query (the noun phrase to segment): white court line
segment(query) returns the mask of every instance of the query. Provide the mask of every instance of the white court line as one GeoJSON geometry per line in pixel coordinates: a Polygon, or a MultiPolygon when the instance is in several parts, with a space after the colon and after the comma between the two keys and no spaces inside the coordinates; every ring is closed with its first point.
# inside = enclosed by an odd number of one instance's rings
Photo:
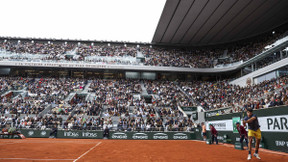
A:
{"type": "Polygon", "coordinates": [[[23,158],[0,158],[0,160],[31,160],[29,161],[33,160],[42,161],[40,160],[45,161],[62,161],[60,160],[67,161],[71,161],[75,159],[37,159],[23,158]]]}
{"type": "Polygon", "coordinates": [[[72,162],[75,162],[77,161],[84,156],[96,147],[102,143],[103,142],[100,142],[98,143],[87,151],[80,156],[76,159],[72,162]]]}

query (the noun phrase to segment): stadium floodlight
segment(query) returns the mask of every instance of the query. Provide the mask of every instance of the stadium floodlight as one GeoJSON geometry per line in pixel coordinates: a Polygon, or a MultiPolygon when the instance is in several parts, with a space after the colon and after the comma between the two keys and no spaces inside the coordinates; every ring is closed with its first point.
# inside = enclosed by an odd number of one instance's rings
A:
{"type": "Polygon", "coordinates": [[[21,43],[21,40],[18,40],[18,44],[21,43]]]}
{"type": "Polygon", "coordinates": [[[94,43],[92,41],[91,46],[94,46],[94,43]]]}
{"type": "Polygon", "coordinates": [[[4,41],[6,44],[7,40],[7,39],[5,39],[4,41]]]}
{"type": "Polygon", "coordinates": [[[272,34],[275,34],[275,31],[272,31],[272,34]]]}
{"type": "Polygon", "coordinates": [[[34,43],[34,40],[32,40],[31,43],[34,43]]]}
{"type": "Polygon", "coordinates": [[[124,44],[124,47],[127,47],[127,44],[124,44]]]}
{"type": "Polygon", "coordinates": [[[150,45],[150,48],[152,48],[152,45],[150,45]]]}
{"type": "Polygon", "coordinates": [[[141,46],[138,44],[137,47],[138,48],[141,46]]]}
{"type": "Polygon", "coordinates": [[[49,44],[52,42],[48,41],[48,45],[49,44]]]}
{"type": "Polygon", "coordinates": [[[108,44],[109,48],[111,44],[109,42],[108,44]]]}

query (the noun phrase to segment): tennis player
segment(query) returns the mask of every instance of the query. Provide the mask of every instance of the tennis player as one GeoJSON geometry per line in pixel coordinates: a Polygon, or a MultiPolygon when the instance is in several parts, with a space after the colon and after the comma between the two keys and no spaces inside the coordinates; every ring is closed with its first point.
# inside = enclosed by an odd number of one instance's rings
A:
{"type": "Polygon", "coordinates": [[[253,113],[253,109],[249,108],[248,110],[247,108],[247,116],[244,118],[243,123],[244,127],[245,126],[247,122],[248,126],[248,133],[249,143],[248,148],[249,146],[249,152],[247,160],[249,160],[253,157],[251,155],[252,145],[251,147],[253,138],[254,136],[256,140],[255,149],[255,151],[254,156],[258,159],[262,159],[259,156],[258,151],[261,138],[261,134],[260,127],[257,116],[254,114],[253,113]]]}

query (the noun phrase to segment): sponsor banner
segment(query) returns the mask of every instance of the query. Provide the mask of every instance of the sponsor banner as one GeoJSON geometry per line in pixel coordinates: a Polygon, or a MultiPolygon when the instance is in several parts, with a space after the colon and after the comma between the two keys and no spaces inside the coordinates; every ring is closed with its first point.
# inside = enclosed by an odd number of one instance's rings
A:
{"type": "MultiPolygon", "coordinates": [[[[102,138],[103,136],[103,132],[101,131],[84,131],[68,130],[70,131],[62,130],[58,130],[57,134],[57,138],[102,138]]],[[[21,129],[20,132],[25,136],[28,138],[46,138],[50,136],[50,134],[51,130],[41,130],[25,129],[21,129]]]]}
{"type": "Polygon", "coordinates": [[[193,133],[181,132],[110,132],[110,139],[119,139],[144,140],[187,140],[191,139],[191,134],[194,134],[194,131],[193,133]]]}
{"type": "Polygon", "coordinates": [[[165,133],[156,133],[153,135],[153,139],[160,140],[168,140],[169,138],[167,134],[165,133]]]}
{"type": "Polygon", "coordinates": [[[132,139],[148,140],[146,139],[148,139],[148,135],[145,133],[135,133],[132,135],[132,139]]]}
{"type": "Polygon", "coordinates": [[[197,111],[197,107],[181,107],[183,111],[197,111]]]}
{"type": "Polygon", "coordinates": [[[117,133],[112,133],[111,139],[128,139],[128,137],[126,133],[120,132],[115,132],[117,133]]]}
{"type": "Polygon", "coordinates": [[[28,130],[28,137],[33,137],[35,133],[34,134],[34,130],[30,130],[29,132],[28,130]]]}
{"type": "Polygon", "coordinates": [[[188,134],[181,133],[177,133],[173,135],[173,139],[178,140],[185,140],[189,139],[187,135],[188,134]]]}
{"type": "Polygon", "coordinates": [[[41,131],[40,134],[40,136],[46,137],[47,135],[47,131],[41,131]]]}
{"type": "Polygon", "coordinates": [[[82,132],[82,137],[89,138],[97,138],[98,136],[98,132],[82,132]]]}
{"type": "Polygon", "coordinates": [[[238,133],[238,132],[237,128],[236,123],[239,122],[241,126],[241,122],[240,117],[234,117],[232,118],[233,126],[233,133],[238,133]]]}
{"type": "Polygon", "coordinates": [[[42,130],[26,129],[21,129],[20,131],[25,137],[29,138],[33,137],[31,138],[45,138],[49,137],[51,131],[49,130],[42,130]]]}
{"type": "Polygon", "coordinates": [[[70,130],[72,131],[58,131],[59,133],[58,137],[61,138],[87,138],[96,139],[103,138],[103,132],[101,131],[76,131],[70,130]]]}
{"type": "MultiPolygon", "coordinates": [[[[259,124],[260,126],[260,130],[263,132],[287,132],[288,134],[288,115],[281,115],[277,116],[272,116],[258,117],[259,124]]],[[[235,124],[238,120],[240,123],[240,117],[236,117],[231,120],[226,120],[208,121],[206,124],[207,130],[210,130],[209,126],[210,122],[214,126],[217,131],[233,131],[234,133],[238,133],[237,129],[235,128],[236,126],[235,124]]]]}
{"type": "Polygon", "coordinates": [[[221,115],[224,113],[222,112],[226,112],[232,109],[230,108],[232,107],[229,107],[220,109],[208,111],[205,112],[205,118],[215,116],[221,115]]]}
{"type": "MultiPolygon", "coordinates": [[[[195,132],[118,132],[110,131],[109,136],[110,139],[120,139],[139,140],[186,140],[195,139],[195,132]]],[[[98,139],[102,139],[103,137],[103,131],[91,131],[67,130],[58,130],[57,134],[57,138],[83,138],[98,139]]],[[[48,138],[50,134],[51,130],[38,130],[26,129],[22,129],[21,132],[22,133],[28,138],[48,138]]]]}
{"type": "Polygon", "coordinates": [[[64,137],[68,137],[77,138],[80,136],[80,132],[72,131],[64,131],[63,134],[64,137]]]}
{"type": "Polygon", "coordinates": [[[264,132],[287,132],[288,134],[288,115],[280,115],[278,116],[274,116],[258,117],[260,128],[261,131],[264,132]]]}
{"type": "MultiPolygon", "coordinates": [[[[21,139],[21,134],[7,135],[9,134],[0,134],[0,139],[21,139]]],[[[24,138],[25,138],[25,137],[24,136],[24,138]]]]}
{"type": "Polygon", "coordinates": [[[32,66],[39,67],[59,67],[76,68],[104,68],[102,69],[107,68],[111,66],[103,65],[99,65],[83,63],[84,64],[70,63],[44,63],[46,62],[40,63],[42,62],[36,63],[19,62],[17,62],[13,65],[18,66],[30,66],[34,67],[32,66]]]}
{"type": "Polygon", "coordinates": [[[209,124],[212,124],[218,132],[219,131],[233,131],[233,129],[232,120],[219,120],[217,121],[207,121],[206,124],[206,129],[209,130],[210,130],[209,124]]]}
{"type": "Polygon", "coordinates": [[[285,140],[277,141],[279,140],[275,141],[275,145],[278,147],[283,147],[288,149],[288,140],[284,141],[285,140]]]}

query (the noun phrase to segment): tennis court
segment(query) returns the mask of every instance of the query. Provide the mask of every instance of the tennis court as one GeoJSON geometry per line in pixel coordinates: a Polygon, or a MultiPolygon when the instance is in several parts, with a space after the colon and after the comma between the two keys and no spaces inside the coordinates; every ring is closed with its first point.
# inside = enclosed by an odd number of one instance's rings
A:
{"type": "MultiPolygon", "coordinates": [[[[32,138],[23,140],[1,139],[0,142],[0,161],[10,161],[8,162],[17,161],[139,161],[166,161],[170,162],[181,161],[230,161],[246,161],[247,155],[247,151],[237,150],[233,148],[233,145],[226,145],[222,144],[218,145],[208,145],[201,141],[193,141],[183,140],[179,141],[165,140],[104,140],[78,139],[51,139],[32,138]]],[[[260,151],[261,161],[288,161],[288,153],[274,152],[262,149],[260,151]]],[[[251,161],[259,161],[253,157],[251,161]]]]}

